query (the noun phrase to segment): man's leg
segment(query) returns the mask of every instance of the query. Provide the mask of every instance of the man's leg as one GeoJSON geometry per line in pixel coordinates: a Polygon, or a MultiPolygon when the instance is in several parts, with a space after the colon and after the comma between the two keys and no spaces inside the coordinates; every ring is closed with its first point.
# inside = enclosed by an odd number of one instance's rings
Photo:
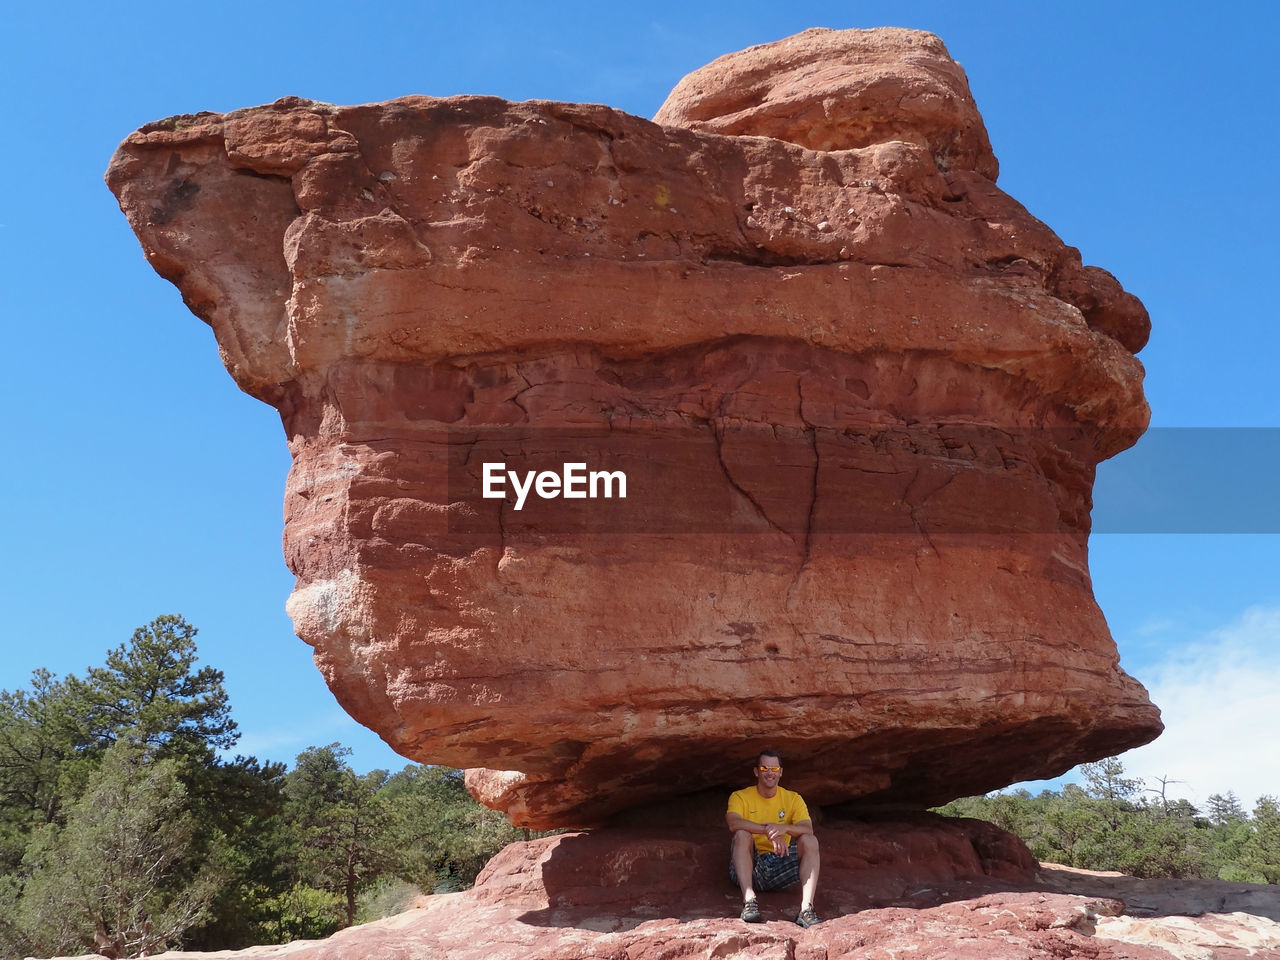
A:
{"type": "Polygon", "coordinates": [[[802,896],[801,913],[813,909],[820,868],[819,843],[814,835],[805,835],[798,838],[799,858],[799,874],[802,885],[802,896]]]}
{"type": "Polygon", "coordinates": [[[757,898],[753,885],[754,849],[754,839],[752,834],[744,830],[739,830],[734,832],[732,850],[732,860],[737,881],[743,895],[744,902],[757,898]]]}

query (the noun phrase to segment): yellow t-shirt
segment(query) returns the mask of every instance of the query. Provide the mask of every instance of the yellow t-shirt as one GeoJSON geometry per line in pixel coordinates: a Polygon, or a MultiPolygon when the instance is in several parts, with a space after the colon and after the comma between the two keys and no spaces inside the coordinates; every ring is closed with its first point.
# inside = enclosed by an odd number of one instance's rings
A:
{"type": "MultiPolygon", "coordinates": [[[[727,812],[735,813],[752,822],[765,824],[772,823],[791,825],[811,818],[804,801],[799,794],[779,787],[773,797],[764,798],[759,793],[755,785],[731,793],[727,812]]],[[[772,844],[765,834],[755,834],[754,839],[757,852],[772,852],[772,844]]],[[[789,846],[792,838],[788,835],[787,840],[789,846]]]]}

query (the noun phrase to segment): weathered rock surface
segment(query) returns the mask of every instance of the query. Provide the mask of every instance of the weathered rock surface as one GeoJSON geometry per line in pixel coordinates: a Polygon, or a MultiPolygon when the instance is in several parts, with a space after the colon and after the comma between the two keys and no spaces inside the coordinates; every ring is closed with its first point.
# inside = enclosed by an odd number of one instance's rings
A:
{"type": "Polygon", "coordinates": [[[1148,422],[1137,351],[1149,327],[1142,305],[994,186],[995,163],[961,71],[935,37],[895,31],[814,31],[713,64],[680,86],[656,124],[600,106],[463,97],[343,107],[294,99],[223,115],[185,115],[145,126],[120,145],[107,176],[151,263],[214,329],[225,364],[241,388],[279,408],[294,460],[285,497],[285,555],[298,580],[289,610],[337,699],[408,758],[472,768],[471,789],[518,824],[580,826],[667,796],[740,784],[754,746],[766,741],[787,756],[788,781],[813,803],[929,804],[1064,770],[1152,739],[1161,724],[1143,689],[1124,673],[1089,581],[1086,546],[1094,465],[1131,444],[1148,422]],[[483,498],[484,462],[524,472],[574,462],[627,475],[626,499],[505,499],[483,498]]]}
{"type": "Polygon", "coordinates": [[[1153,917],[1192,914],[1220,914],[1245,913],[1280,923],[1280,886],[1231,882],[1198,878],[1178,879],[1141,879],[1110,871],[1095,871],[1042,862],[1037,877],[1039,883],[1049,889],[1098,897],[1120,899],[1126,903],[1126,914],[1136,917],[1153,917]]]}
{"type": "Polygon", "coordinates": [[[1280,886],[1251,884],[1199,879],[1140,879],[1113,872],[1092,871],[1043,863],[1036,879],[1043,889],[1124,902],[1122,914],[1098,917],[1095,936],[1131,944],[1156,946],[1181,960],[1231,960],[1248,957],[1280,957],[1280,886]]]}
{"type": "MultiPolygon", "coordinates": [[[[1027,960],[1031,958],[1090,958],[1094,960],[1159,960],[1277,956],[1280,949],[1280,927],[1260,912],[1189,917],[1245,890],[1166,900],[1159,916],[1129,917],[1121,899],[1072,887],[1073,871],[1054,867],[1047,883],[1021,842],[986,823],[918,816],[860,823],[826,823],[821,828],[823,880],[817,904],[826,922],[804,931],[791,922],[798,905],[797,891],[760,895],[766,923],[751,926],[736,919],[740,897],[727,878],[727,833],[705,829],[609,830],[552,837],[508,847],[488,865],[472,891],[422,898],[419,907],[392,918],[346,930],[327,940],[214,954],[164,953],[171,960],[272,957],[296,960],[354,960],[374,957],[401,960],[670,960],[677,957],[752,957],[785,960],[881,960],[904,956],[950,960],[1027,960]]],[[[1254,896],[1276,899],[1276,888],[1254,887],[1254,896]]],[[[1077,874],[1086,887],[1097,877],[1077,874]]]]}
{"type": "Polygon", "coordinates": [[[847,31],[812,29],[791,38],[729,54],[686,76],[675,88],[654,118],[657,123],[718,134],[772,137],[820,151],[841,150],[898,141],[927,149],[941,169],[973,170],[994,183],[999,167],[963,71],[950,57],[941,39],[929,33],[902,29],[847,31]]]}

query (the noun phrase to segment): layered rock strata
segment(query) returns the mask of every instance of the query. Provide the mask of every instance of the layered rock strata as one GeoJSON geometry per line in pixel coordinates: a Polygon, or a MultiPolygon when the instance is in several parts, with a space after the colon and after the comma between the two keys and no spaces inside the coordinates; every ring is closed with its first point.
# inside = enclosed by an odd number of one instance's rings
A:
{"type": "Polygon", "coordinates": [[[994,185],[997,166],[962,72],[935,37],[909,30],[814,31],[722,59],[685,79],[653,123],[601,106],[458,96],[341,107],[293,98],[224,115],[194,114],[147,125],[122,143],[106,176],[152,264],[215,331],[224,363],[241,388],[280,410],[293,458],[285,499],[285,555],[298,581],[288,609],[341,705],[408,758],[469,768],[472,792],[520,825],[595,825],[620,810],[739,781],[761,742],[784,752],[788,781],[814,803],[929,804],[1064,770],[1152,739],[1161,726],[1143,688],[1124,673],[1090,585],[1086,550],[1094,466],[1133,443],[1148,421],[1138,351],[1149,330],[1143,306],[994,185]]]}

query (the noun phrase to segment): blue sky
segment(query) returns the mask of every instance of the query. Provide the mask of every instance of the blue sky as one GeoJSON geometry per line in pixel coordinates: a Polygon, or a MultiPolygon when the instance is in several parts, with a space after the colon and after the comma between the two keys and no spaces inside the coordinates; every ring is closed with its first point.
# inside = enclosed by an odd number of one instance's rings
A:
{"type": "Polygon", "coordinates": [[[355,748],[356,767],[399,766],[402,761],[336,707],[282,609],[293,582],[280,554],[281,502],[288,457],[277,414],[238,391],[219,363],[212,335],[151,270],[101,178],[115,145],[140,124],[176,113],[231,110],[293,94],[338,103],[463,93],[600,102],[651,117],[679,77],[721,54],[814,27],[908,26],[936,31],[965,67],[1002,168],[1000,186],[1145,301],[1154,319],[1153,341],[1142,354],[1157,432],[1136,451],[1100,469],[1099,528],[1091,544],[1095,588],[1128,668],[1166,709],[1167,735],[1125,758],[1132,772],[1184,781],[1175,791],[1196,800],[1232,788],[1247,802],[1280,788],[1280,538],[1273,497],[1278,429],[1236,430],[1234,443],[1201,442],[1222,427],[1280,428],[1275,369],[1280,348],[1275,299],[1279,74],[1274,48],[1280,7],[1258,3],[761,3],[642,4],[386,3],[374,5],[249,3],[20,6],[7,14],[0,50],[5,137],[0,155],[0,260],[6,267],[0,307],[9,362],[0,383],[8,433],[6,470],[0,472],[4,632],[0,688],[19,688],[37,666],[78,674],[155,615],[178,611],[199,627],[203,658],[225,671],[244,752],[287,761],[308,745],[340,740],[355,748]],[[1212,520],[1221,503],[1238,508],[1232,522],[1212,520]],[[1170,503],[1139,523],[1131,511],[1170,503]]]}

